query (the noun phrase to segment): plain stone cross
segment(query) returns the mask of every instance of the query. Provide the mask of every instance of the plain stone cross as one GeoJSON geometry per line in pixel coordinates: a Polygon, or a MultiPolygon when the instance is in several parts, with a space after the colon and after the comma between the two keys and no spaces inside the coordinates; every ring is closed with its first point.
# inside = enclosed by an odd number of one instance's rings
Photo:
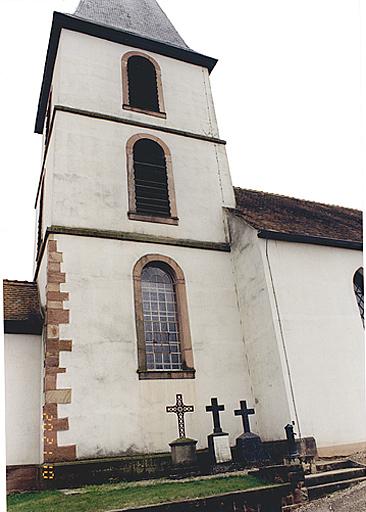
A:
{"type": "Polygon", "coordinates": [[[219,405],[218,403],[218,399],[216,398],[211,398],[211,404],[210,406],[206,406],[206,412],[211,412],[213,416],[214,430],[214,434],[222,433],[222,429],[220,423],[220,411],[224,411],[225,409],[224,405],[219,405]]]}
{"type": "Polygon", "coordinates": [[[188,412],[194,412],[194,406],[190,406],[184,405],[183,398],[182,394],[176,394],[176,404],[173,406],[166,406],[166,413],[173,413],[177,414],[177,415],[179,438],[183,438],[186,437],[185,433],[185,429],[184,414],[188,412]]]}
{"type": "Polygon", "coordinates": [[[248,409],[247,407],[247,403],[244,399],[243,401],[240,401],[240,409],[234,411],[235,416],[242,416],[243,427],[245,433],[251,433],[249,419],[249,415],[254,415],[256,410],[252,409],[248,409]]]}

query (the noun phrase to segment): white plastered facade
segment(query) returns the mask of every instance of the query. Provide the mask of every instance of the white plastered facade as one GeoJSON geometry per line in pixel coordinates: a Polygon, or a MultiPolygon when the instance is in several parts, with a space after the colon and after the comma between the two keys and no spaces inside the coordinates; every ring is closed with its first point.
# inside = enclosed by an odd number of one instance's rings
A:
{"type": "Polygon", "coordinates": [[[8,465],[40,464],[41,460],[41,397],[42,393],[41,386],[43,361],[42,363],[42,355],[41,336],[24,334],[5,334],[4,338],[5,360],[5,385],[6,421],[6,459],[8,465]]]}
{"type": "Polygon", "coordinates": [[[256,231],[240,218],[232,216],[230,223],[236,280],[240,298],[245,340],[258,416],[262,413],[261,404],[267,412],[266,418],[259,420],[264,430],[264,437],[273,437],[275,427],[280,425],[287,409],[290,420],[295,421],[297,431],[302,437],[315,436],[320,454],[329,455],[343,455],[365,448],[366,440],[365,353],[364,331],[353,287],[353,276],[363,263],[361,251],[301,243],[259,239],[256,231]]]}

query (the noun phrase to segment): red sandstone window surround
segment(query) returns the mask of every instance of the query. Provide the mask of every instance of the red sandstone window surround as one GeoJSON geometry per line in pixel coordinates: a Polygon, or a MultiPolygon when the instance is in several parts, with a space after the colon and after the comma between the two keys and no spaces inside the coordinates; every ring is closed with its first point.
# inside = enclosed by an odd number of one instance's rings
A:
{"type": "Polygon", "coordinates": [[[172,167],[172,158],[168,147],[161,139],[149,134],[137,134],[130,138],[126,145],[127,172],[128,178],[129,208],[128,216],[130,220],[136,220],[176,225],[178,224],[177,210],[172,167]]]}
{"type": "Polygon", "coordinates": [[[141,258],[136,264],[133,271],[138,358],[138,372],[140,380],[155,379],[182,379],[195,377],[188,313],[184,274],[175,261],[166,256],[150,254],[141,258]]]}

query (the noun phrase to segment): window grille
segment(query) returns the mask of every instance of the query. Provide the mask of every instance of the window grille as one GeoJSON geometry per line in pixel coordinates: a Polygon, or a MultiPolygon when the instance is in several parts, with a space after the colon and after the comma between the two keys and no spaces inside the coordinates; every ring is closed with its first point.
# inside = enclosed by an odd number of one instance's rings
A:
{"type": "Polygon", "coordinates": [[[146,366],[148,370],[182,370],[182,361],[177,304],[174,282],[168,270],[164,268],[163,264],[158,266],[155,264],[146,266],[143,270],[141,280],[142,290],[144,325],[144,330],[146,353],[146,366]]]}
{"type": "Polygon", "coordinates": [[[364,326],[364,287],[363,268],[360,268],[355,274],[353,279],[354,289],[355,294],[360,313],[361,318],[364,326]]]}
{"type": "Polygon", "coordinates": [[[156,70],[152,62],[145,58],[140,56],[131,56],[128,60],[127,71],[128,69],[128,80],[129,102],[129,106],[145,110],[155,112],[159,112],[159,101],[156,70]]]}
{"type": "Polygon", "coordinates": [[[155,142],[149,139],[141,139],[135,143],[133,151],[134,165],[135,190],[136,212],[138,214],[168,217],[171,215],[168,187],[167,173],[165,155],[161,146],[155,142]]]}

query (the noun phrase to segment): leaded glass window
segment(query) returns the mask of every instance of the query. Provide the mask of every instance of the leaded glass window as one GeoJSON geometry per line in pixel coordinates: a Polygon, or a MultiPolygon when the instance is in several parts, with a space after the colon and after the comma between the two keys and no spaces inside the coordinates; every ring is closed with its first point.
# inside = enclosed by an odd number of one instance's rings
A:
{"type": "Polygon", "coordinates": [[[363,268],[360,268],[355,274],[353,279],[354,287],[356,298],[360,312],[361,318],[364,326],[364,287],[363,268]]]}
{"type": "Polygon", "coordinates": [[[147,370],[182,370],[182,361],[179,326],[176,295],[175,287],[173,278],[168,266],[163,264],[154,263],[145,267],[142,272],[141,282],[142,290],[145,344],[146,350],[146,366],[147,370]]]}

